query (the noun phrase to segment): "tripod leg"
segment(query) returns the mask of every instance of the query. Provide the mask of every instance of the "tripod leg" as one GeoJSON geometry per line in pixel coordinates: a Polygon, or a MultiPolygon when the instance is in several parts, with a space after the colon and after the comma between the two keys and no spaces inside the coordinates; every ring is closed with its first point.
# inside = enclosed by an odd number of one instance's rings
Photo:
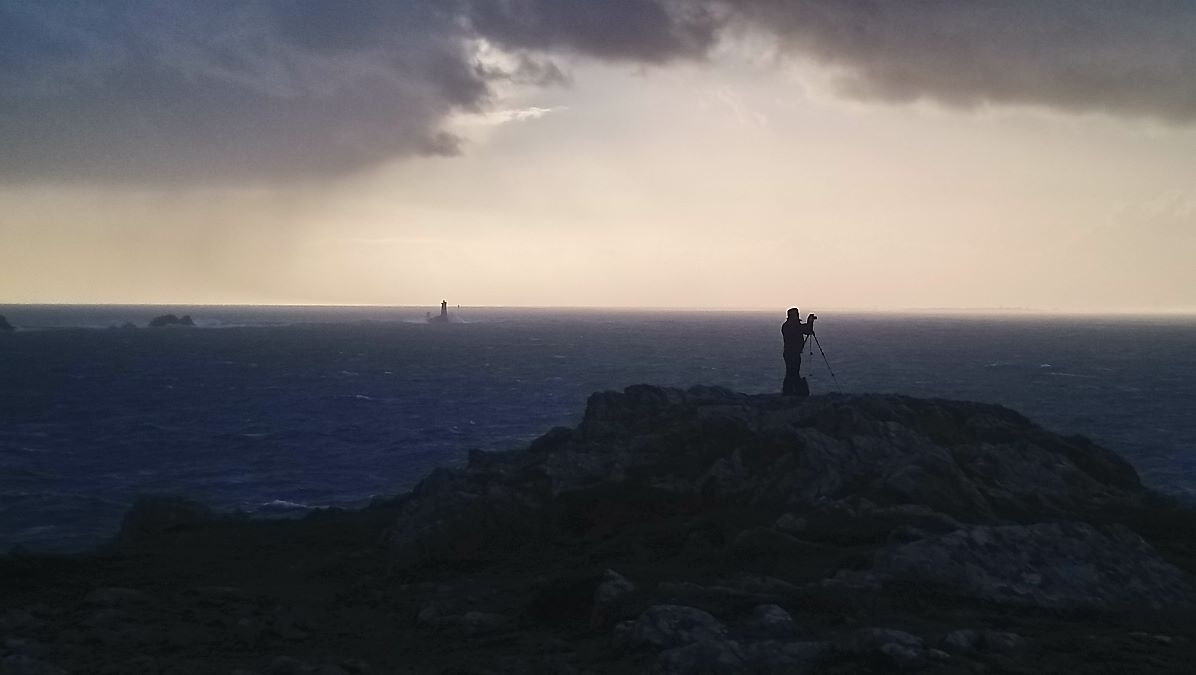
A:
{"type": "Polygon", "coordinates": [[[831,367],[823,349],[816,335],[812,333],[811,335],[814,339],[815,344],[817,345],[828,371],[831,375],[833,381],[838,385],[833,369],[831,367]]]}

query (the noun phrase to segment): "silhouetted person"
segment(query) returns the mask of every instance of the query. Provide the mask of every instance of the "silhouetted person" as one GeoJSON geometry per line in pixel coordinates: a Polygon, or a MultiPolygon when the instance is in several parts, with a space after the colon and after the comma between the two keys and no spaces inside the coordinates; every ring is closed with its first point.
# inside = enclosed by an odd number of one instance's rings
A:
{"type": "Polygon", "coordinates": [[[447,321],[448,319],[447,304],[447,300],[442,300],[441,307],[441,314],[440,312],[441,321],[447,321]]]}
{"type": "Polygon", "coordinates": [[[790,308],[787,312],[787,318],[783,323],[781,329],[784,342],[783,354],[786,370],[782,390],[783,395],[802,396],[809,396],[809,389],[807,383],[800,375],[801,357],[808,338],[814,331],[814,321],[818,318],[813,314],[808,315],[807,321],[803,323],[800,318],[799,308],[790,308]]]}

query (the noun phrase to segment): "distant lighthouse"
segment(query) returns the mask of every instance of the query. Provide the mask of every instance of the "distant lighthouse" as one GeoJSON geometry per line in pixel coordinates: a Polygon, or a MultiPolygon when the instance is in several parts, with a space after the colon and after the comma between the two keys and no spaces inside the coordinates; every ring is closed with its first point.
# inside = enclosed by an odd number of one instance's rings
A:
{"type": "Polygon", "coordinates": [[[441,303],[440,314],[437,316],[432,316],[429,311],[426,316],[426,320],[430,323],[448,323],[449,319],[447,307],[447,301],[443,300],[441,303]]]}

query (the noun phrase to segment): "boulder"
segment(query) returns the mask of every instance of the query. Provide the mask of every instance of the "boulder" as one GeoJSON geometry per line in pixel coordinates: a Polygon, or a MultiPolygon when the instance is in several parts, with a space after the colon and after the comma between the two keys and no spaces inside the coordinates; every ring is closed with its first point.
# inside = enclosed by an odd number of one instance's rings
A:
{"type": "Polygon", "coordinates": [[[634,584],[628,579],[614,570],[607,569],[604,574],[603,578],[595,590],[593,598],[593,608],[591,614],[591,626],[596,628],[608,625],[615,614],[618,607],[630,593],[635,590],[634,584]]]}
{"type": "Polygon", "coordinates": [[[657,656],[657,672],[669,675],[735,675],[753,672],[743,657],[739,645],[734,642],[706,637],[686,645],[664,650],[657,656]]]}
{"type": "Polygon", "coordinates": [[[980,632],[972,629],[960,629],[949,632],[942,640],[941,645],[946,651],[954,653],[966,653],[978,647],[980,639],[980,632]]]}
{"type": "Polygon", "coordinates": [[[1026,641],[1018,634],[1011,632],[987,630],[982,633],[981,640],[983,647],[988,651],[994,653],[1010,653],[1019,651],[1025,647],[1026,641]]]}
{"type": "Polygon", "coordinates": [[[884,628],[865,628],[854,632],[839,644],[839,650],[850,654],[879,656],[889,661],[895,666],[902,669],[915,669],[923,665],[927,657],[925,647],[921,638],[903,631],[884,628]]]}
{"type": "Polygon", "coordinates": [[[756,605],[741,632],[746,636],[759,640],[787,640],[795,638],[797,634],[796,625],[791,615],[784,608],[774,604],[756,605]]]}
{"type": "Polygon", "coordinates": [[[878,553],[871,572],[886,583],[894,581],[931,586],[964,596],[1010,605],[1026,605],[1052,609],[1089,609],[1131,607],[1191,607],[1192,589],[1182,572],[1160,558],[1148,543],[1125,527],[1113,526],[1102,530],[1085,523],[1045,523],[1032,525],[970,526],[945,535],[909,543],[878,553]]]}
{"type": "Polygon", "coordinates": [[[646,647],[665,649],[687,645],[704,640],[721,642],[727,633],[726,628],[708,612],[691,607],[675,605],[657,605],[648,608],[634,621],[625,622],[616,626],[616,641],[627,647],[646,647]]]}
{"type": "Polygon", "coordinates": [[[840,645],[841,650],[851,653],[862,654],[879,650],[886,645],[895,644],[912,649],[919,650],[923,648],[924,644],[922,639],[910,633],[894,629],[872,627],[860,629],[849,635],[840,645]]]}
{"type": "Polygon", "coordinates": [[[940,644],[946,651],[954,653],[966,653],[978,650],[982,650],[993,653],[1011,653],[1021,650],[1025,645],[1025,639],[1016,633],[990,630],[959,629],[950,632],[944,636],[940,644]]]}

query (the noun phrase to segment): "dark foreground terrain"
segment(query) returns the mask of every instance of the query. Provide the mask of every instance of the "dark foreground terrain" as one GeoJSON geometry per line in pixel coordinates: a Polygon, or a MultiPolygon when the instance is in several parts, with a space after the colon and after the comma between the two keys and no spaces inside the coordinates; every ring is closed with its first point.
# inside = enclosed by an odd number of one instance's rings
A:
{"type": "Polygon", "coordinates": [[[129,513],[117,542],[95,554],[52,557],[14,554],[0,560],[0,673],[592,673],[1105,672],[1191,672],[1196,659],[1196,515],[1143,488],[1127,462],[1082,438],[1054,436],[1009,410],[991,405],[889,396],[821,396],[802,401],[700,388],[684,391],[641,386],[593,396],[577,429],[554,429],[522,451],[472,454],[466,470],[436,470],[411,493],[357,512],[318,512],[299,522],[211,516],[202,506],[168,498],[145,498],[129,513]]]}

